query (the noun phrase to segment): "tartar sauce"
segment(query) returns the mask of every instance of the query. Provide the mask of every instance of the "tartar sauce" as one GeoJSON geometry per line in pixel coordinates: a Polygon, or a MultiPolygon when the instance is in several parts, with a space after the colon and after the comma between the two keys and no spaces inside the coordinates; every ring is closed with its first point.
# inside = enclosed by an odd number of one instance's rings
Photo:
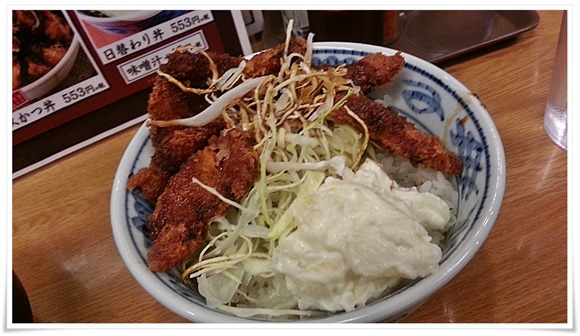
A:
{"type": "Polygon", "coordinates": [[[298,229],[281,239],[273,254],[274,268],[285,275],[287,288],[297,297],[299,309],[320,309],[332,312],[344,310],[349,311],[364,305],[369,300],[392,288],[402,279],[412,279],[426,276],[436,271],[442,254],[441,249],[431,241],[428,231],[443,230],[450,217],[450,210],[446,203],[433,194],[419,192],[414,188],[401,188],[373,161],[367,160],[356,173],[348,171],[341,179],[328,177],[318,190],[309,195],[308,201],[295,208],[293,215],[298,229]]]}

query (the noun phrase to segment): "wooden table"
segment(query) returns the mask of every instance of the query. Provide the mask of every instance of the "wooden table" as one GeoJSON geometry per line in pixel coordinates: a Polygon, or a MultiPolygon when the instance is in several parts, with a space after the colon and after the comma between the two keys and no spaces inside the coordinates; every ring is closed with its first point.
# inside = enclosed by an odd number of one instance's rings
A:
{"type": "MultiPolygon", "coordinates": [[[[457,78],[479,96],[493,118],[503,141],[507,163],[507,183],[502,207],[492,232],[472,261],[451,281],[402,322],[565,323],[572,317],[568,315],[567,220],[567,152],[559,148],[548,139],[543,129],[543,114],[562,13],[558,11],[541,11],[539,25],[512,41],[443,66],[445,70],[457,78]]],[[[122,262],[113,239],[109,215],[109,201],[116,168],[126,147],[138,128],[132,127],[13,181],[12,266],[27,289],[36,322],[44,323],[95,322],[187,322],[152,298],[135,280],[122,262]]]]}

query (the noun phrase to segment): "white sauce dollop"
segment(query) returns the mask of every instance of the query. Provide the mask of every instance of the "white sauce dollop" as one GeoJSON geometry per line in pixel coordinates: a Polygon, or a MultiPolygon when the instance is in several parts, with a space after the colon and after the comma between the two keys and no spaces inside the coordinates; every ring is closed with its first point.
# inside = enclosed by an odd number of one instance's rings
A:
{"type": "Polygon", "coordinates": [[[297,226],[296,230],[280,240],[273,254],[274,268],[285,275],[287,288],[298,298],[299,309],[320,309],[332,312],[344,310],[349,311],[364,305],[368,300],[377,297],[397,284],[402,278],[409,279],[426,276],[436,271],[442,254],[441,249],[432,243],[428,231],[443,230],[450,217],[450,211],[446,203],[433,194],[419,192],[415,189],[400,188],[388,176],[376,162],[367,160],[355,174],[349,171],[340,179],[330,177],[293,213],[297,226]]]}

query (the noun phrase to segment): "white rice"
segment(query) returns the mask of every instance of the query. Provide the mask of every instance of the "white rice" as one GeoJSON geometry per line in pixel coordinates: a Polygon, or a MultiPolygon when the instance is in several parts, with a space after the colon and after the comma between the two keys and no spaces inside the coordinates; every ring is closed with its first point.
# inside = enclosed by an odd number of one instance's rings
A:
{"type": "MultiPolygon", "coordinates": [[[[458,201],[458,195],[455,184],[442,173],[438,171],[421,166],[415,167],[409,161],[401,156],[381,153],[376,155],[381,163],[382,163],[387,174],[402,186],[407,188],[415,186],[421,192],[430,192],[442,198],[449,206],[453,213],[456,213],[458,201]]],[[[382,99],[376,99],[374,100],[386,107],[393,105],[393,99],[389,94],[385,94],[382,99]]]]}
{"type": "MultiPolygon", "coordinates": [[[[448,231],[457,221],[457,215],[458,194],[455,183],[440,172],[420,165],[416,167],[411,164],[409,160],[397,155],[380,153],[377,153],[377,159],[382,165],[387,174],[401,186],[407,188],[416,187],[419,192],[429,192],[436,195],[446,202],[450,209],[451,217],[444,231],[448,231]]],[[[444,232],[437,231],[428,233],[433,237],[433,243],[437,244],[444,249],[444,232]]]]}
{"type": "Polygon", "coordinates": [[[408,188],[415,187],[421,192],[430,192],[442,198],[449,206],[454,211],[458,200],[458,194],[454,183],[442,173],[433,169],[430,169],[420,165],[416,167],[411,164],[407,159],[399,156],[380,153],[377,157],[388,175],[396,181],[400,186],[408,188]]]}

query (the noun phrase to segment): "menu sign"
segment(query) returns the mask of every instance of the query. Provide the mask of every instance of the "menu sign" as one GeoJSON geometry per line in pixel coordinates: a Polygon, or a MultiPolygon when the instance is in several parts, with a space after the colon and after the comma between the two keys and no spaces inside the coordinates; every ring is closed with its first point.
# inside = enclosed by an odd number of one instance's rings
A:
{"type": "MultiPolygon", "coordinates": [[[[110,44],[100,45],[93,40],[94,45],[97,49],[98,55],[102,63],[107,64],[121,58],[123,58],[153,45],[201,26],[214,20],[210,11],[195,11],[191,12],[186,12],[182,15],[153,27],[136,33],[114,42],[110,44]]],[[[177,15],[184,11],[169,11],[177,15]]],[[[199,31],[199,35],[203,35],[203,31],[199,31]]]]}
{"type": "Polygon", "coordinates": [[[251,50],[241,13],[233,11],[181,10],[147,11],[143,10],[119,11],[89,10],[13,10],[12,14],[13,24],[13,73],[12,116],[14,173],[99,135],[144,120],[146,113],[146,100],[157,71],[169,53],[180,46],[195,46],[203,49],[239,55],[248,54],[251,50]]]}
{"type": "Polygon", "coordinates": [[[118,68],[123,78],[127,84],[131,83],[151,74],[157,70],[162,62],[165,60],[166,55],[170,53],[175,49],[182,46],[194,46],[205,49],[208,49],[207,42],[202,32],[197,32],[173,43],[164,48],[156,50],[137,58],[132,59],[118,66],[118,68]]]}

